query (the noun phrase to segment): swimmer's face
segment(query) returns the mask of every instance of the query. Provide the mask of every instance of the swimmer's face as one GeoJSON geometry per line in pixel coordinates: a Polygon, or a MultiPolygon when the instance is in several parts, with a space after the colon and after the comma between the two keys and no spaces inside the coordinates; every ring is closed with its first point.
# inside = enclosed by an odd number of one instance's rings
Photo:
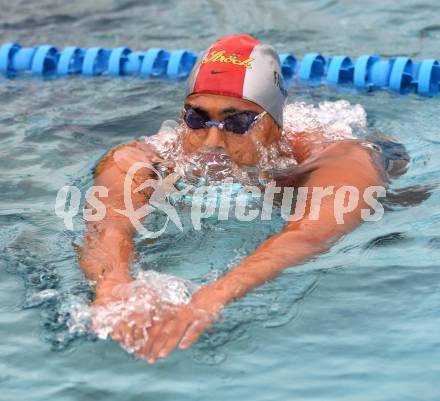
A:
{"type": "MultiPolygon", "coordinates": [[[[259,159],[259,154],[256,143],[256,139],[262,146],[267,147],[280,140],[281,134],[281,129],[267,112],[266,112],[262,119],[258,121],[244,134],[237,134],[215,126],[207,128],[191,130],[188,126],[186,132],[183,137],[183,149],[186,154],[191,154],[207,147],[222,149],[237,165],[255,166],[259,159]]],[[[251,111],[261,113],[265,110],[251,101],[232,97],[210,94],[195,94],[187,97],[184,104],[204,112],[209,116],[210,120],[221,121],[230,116],[245,111],[251,111]]],[[[182,125],[185,124],[181,118],[182,125]]]]}

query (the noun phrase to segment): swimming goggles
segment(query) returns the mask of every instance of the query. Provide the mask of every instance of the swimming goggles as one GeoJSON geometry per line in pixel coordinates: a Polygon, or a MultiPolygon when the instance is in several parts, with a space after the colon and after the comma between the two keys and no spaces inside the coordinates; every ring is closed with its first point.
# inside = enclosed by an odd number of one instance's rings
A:
{"type": "Polygon", "coordinates": [[[266,111],[260,113],[252,111],[245,111],[234,114],[226,118],[222,121],[216,121],[210,120],[209,116],[204,112],[187,105],[185,104],[183,118],[187,126],[191,129],[205,129],[214,126],[236,134],[245,134],[252,126],[252,125],[263,117],[266,111]]]}

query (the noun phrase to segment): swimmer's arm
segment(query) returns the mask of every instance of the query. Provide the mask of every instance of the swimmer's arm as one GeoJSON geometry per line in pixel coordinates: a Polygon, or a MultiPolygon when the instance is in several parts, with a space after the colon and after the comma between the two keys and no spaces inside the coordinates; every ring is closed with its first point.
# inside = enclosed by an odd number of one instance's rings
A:
{"type": "MultiPolygon", "coordinates": [[[[149,340],[139,353],[148,359],[150,363],[154,363],[158,357],[163,358],[169,355],[177,345],[184,349],[190,347],[211,324],[224,306],[279,274],[283,269],[297,265],[329,249],[331,243],[360,224],[361,220],[361,208],[368,208],[362,198],[356,209],[344,215],[345,224],[337,224],[333,211],[334,195],[323,199],[319,221],[310,220],[311,206],[310,198],[307,203],[305,217],[297,222],[291,222],[279,233],[263,243],[249,256],[222,278],[213,283],[200,288],[193,296],[189,305],[182,306],[149,329],[149,340]]],[[[315,159],[314,165],[306,167],[310,174],[300,186],[313,187],[322,187],[333,186],[337,188],[346,185],[356,186],[360,193],[369,185],[381,185],[381,181],[371,159],[365,150],[356,145],[336,145],[324,150],[319,159],[315,159]]]]}
{"type": "Polygon", "coordinates": [[[332,195],[325,197],[321,204],[319,220],[310,220],[311,198],[306,202],[306,213],[300,221],[294,222],[289,222],[281,232],[265,241],[249,256],[222,278],[212,284],[202,287],[193,297],[194,304],[208,310],[215,311],[232,301],[244,295],[254,288],[277,276],[283,269],[297,265],[328,250],[335,241],[357,227],[362,222],[361,209],[371,209],[364,200],[362,195],[367,187],[384,185],[367,151],[357,146],[338,145],[325,151],[318,168],[310,173],[308,177],[301,185],[309,188],[309,194],[313,187],[323,187],[334,186],[335,190],[332,195]],[[359,203],[353,211],[344,214],[344,223],[339,225],[335,217],[334,208],[335,193],[338,188],[345,185],[356,187],[359,191],[359,203]]]}
{"type": "MultiPolygon", "coordinates": [[[[124,199],[124,181],[128,170],[133,163],[140,161],[155,162],[160,160],[146,148],[144,144],[134,142],[116,148],[108,153],[100,162],[95,170],[95,186],[102,186],[108,189],[108,196],[98,199],[104,204],[106,212],[105,217],[100,221],[86,223],[86,230],[83,247],[79,249],[79,263],[87,278],[96,282],[96,297],[99,302],[105,302],[106,298],[110,297],[112,289],[115,285],[131,281],[130,266],[134,252],[134,228],[128,218],[115,210],[125,210],[124,199]]],[[[133,206],[135,210],[146,203],[149,195],[147,192],[134,192],[135,188],[146,179],[152,177],[150,171],[145,168],[138,171],[132,182],[132,190],[131,195],[133,206]]]]}

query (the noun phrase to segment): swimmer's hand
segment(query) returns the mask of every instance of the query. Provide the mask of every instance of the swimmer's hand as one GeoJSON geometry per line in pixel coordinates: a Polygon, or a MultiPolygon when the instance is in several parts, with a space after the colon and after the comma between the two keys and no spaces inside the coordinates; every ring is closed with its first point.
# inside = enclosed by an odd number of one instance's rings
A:
{"type": "Polygon", "coordinates": [[[138,357],[145,359],[151,364],[155,363],[158,358],[165,358],[178,346],[182,349],[187,349],[198,339],[207,328],[211,327],[218,317],[224,305],[212,293],[200,291],[193,296],[192,301],[188,304],[176,306],[170,309],[148,329],[148,341],[140,351],[136,353],[138,357]]]}
{"type": "Polygon", "coordinates": [[[99,337],[104,338],[108,335],[124,349],[140,358],[154,364],[158,358],[165,358],[178,346],[182,349],[188,348],[199,338],[202,333],[214,323],[224,305],[219,299],[216,293],[209,291],[207,287],[203,287],[193,295],[192,299],[188,304],[176,305],[164,305],[154,292],[150,291],[146,283],[133,280],[129,282],[122,282],[118,280],[107,280],[98,287],[96,299],[92,305],[92,329],[99,337]]]}
{"type": "Polygon", "coordinates": [[[130,352],[135,352],[145,345],[148,338],[148,328],[152,325],[154,317],[157,313],[160,301],[154,292],[150,291],[145,283],[134,280],[127,282],[122,282],[119,280],[106,280],[97,290],[97,296],[92,305],[92,329],[99,337],[104,338],[108,336],[120,344],[120,346],[130,352]]]}

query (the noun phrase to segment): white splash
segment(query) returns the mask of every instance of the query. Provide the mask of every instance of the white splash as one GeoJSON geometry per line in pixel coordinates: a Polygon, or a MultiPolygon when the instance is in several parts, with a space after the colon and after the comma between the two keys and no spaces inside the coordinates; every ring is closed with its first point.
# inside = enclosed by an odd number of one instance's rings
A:
{"type": "Polygon", "coordinates": [[[286,105],[284,109],[283,121],[285,135],[293,136],[297,133],[314,133],[318,132],[322,134],[326,140],[331,141],[347,139],[353,139],[365,133],[367,128],[367,115],[365,110],[360,104],[352,105],[347,101],[341,100],[334,102],[325,101],[316,106],[302,102],[298,102],[286,105]]]}
{"type": "Polygon", "coordinates": [[[181,151],[180,143],[179,138],[179,125],[177,121],[171,120],[165,120],[162,124],[157,134],[150,136],[146,136],[141,138],[144,142],[152,146],[159,156],[166,160],[174,156],[181,151]]]}
{"type": "Polygon", "coordinates": [[[69,332],[83,333],[87,330],[91,330],[101,339],[106,339],[114,332],[116,328],[123,324],[131,326],[141,322],[143,331],[142,336],[136,336],[136,342],[132,343],[130,338],[120,340],[121,345],[127,352],[132,353],[144,346],[148,340],[148,329],[163,313],[167,308],[177,305],[189,303],[193,292],[199,287],[188,281],[174,276],[153,271],[142,271],[137,275],[135,280],[127,284],[122,284],[115,289],[117,301],[102,305],[91,307],[84,303],[78,302],[72,305],[70,310],[71,318],[68,324],[69,332]]]}

